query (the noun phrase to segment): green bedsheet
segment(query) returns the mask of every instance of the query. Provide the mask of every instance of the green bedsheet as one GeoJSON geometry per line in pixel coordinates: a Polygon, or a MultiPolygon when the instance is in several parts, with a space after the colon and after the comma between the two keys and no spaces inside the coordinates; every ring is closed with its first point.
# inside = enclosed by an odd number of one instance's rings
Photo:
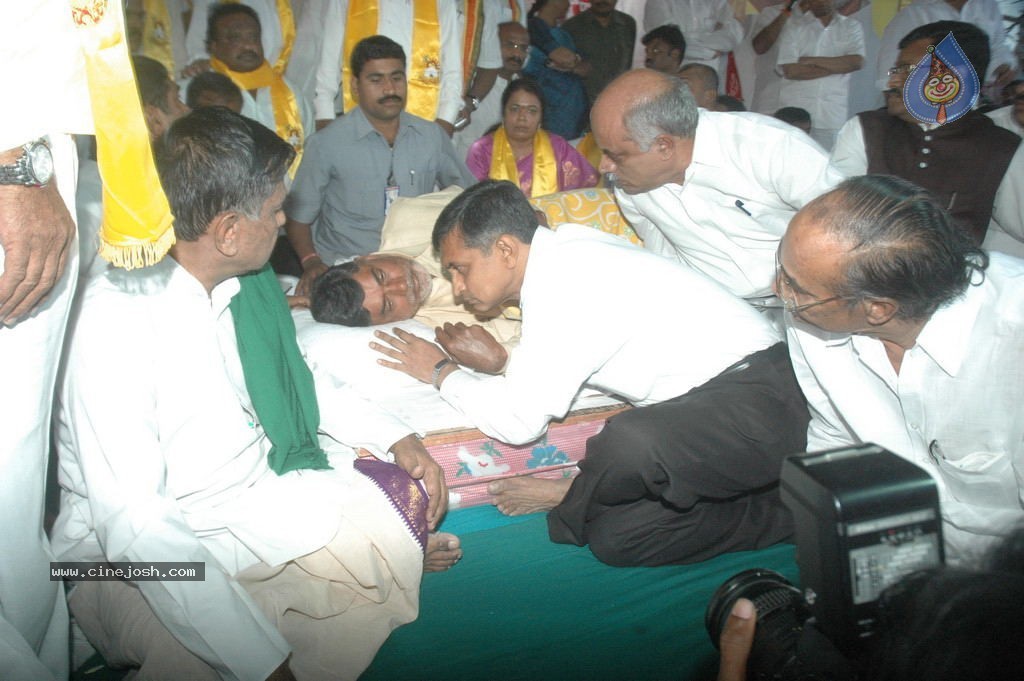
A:
{"type": "Polygon", "coordinates": [[[362,679],[385,681],[478,681],[547,680],[628,681],[714,679],[717,667],[716,655],[703,626],[704,611],[710,595],[728,577],[751,566],[775,569],[794,581],[797,577],[793,545],[785,544],[760,551],[729,554],[701,564],[658,568],[611,568],[597,561],[587,549],[550,543],[543,513],[511,519],[500,515],[493,507],[485,506],[452,512],[442,528],[460,536],[466,554],[462,561],[449,572],[426,575],[423,582],[420,619],[394,632],[362,679]]]}

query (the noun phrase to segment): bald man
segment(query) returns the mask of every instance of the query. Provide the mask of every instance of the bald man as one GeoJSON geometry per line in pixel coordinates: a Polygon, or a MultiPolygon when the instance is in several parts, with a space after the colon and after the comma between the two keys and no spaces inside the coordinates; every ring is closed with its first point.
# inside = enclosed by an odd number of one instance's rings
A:
{"type": "Polygon", "coordinates": [[[826,153],[803,133],[789,125],[752,113],[724,113],[698,109],[697,103],[682,79],[652,70],[634,70],[612,82],[596,101],[591,117],[592,129],[602,153],[601,172],[614,174],[615,196],[624,214],[649,249],[693,267],[740,297],[752,299],[771,295],[775,248],[796,210],[841,181],[842,175],[830,164],[826,153]]]}

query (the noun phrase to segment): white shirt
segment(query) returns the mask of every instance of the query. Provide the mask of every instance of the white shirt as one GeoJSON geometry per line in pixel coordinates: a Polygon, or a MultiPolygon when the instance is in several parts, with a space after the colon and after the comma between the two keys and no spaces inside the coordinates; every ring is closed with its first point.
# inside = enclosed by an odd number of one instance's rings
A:
{"type": "Polygon", "coordinates": [[[644,251],[624,240],[587,227],[569,224],[552,231],[538,227],[530,248],[520,300],[523,313],[520,344],[513,352],[504,376],[482,376],[463,371],[452,372],[442,383],[440,395],[487,435],[513,444],[531,441],[545,432],[549,420],[563,417],[583,384],[620,397],[635,405],[648,405],[677,397],[700,385],[748,355],[777,343],[777,334],[762,315],[709,280],[687,268],[644,251]],[[715,320],[697,330],[693,320],[715,320]]]}
{"type": "Polygon", "coordinates": [[[1014,105],[1010,104],[986,113],[987,116],[992,119],[995,124],[1014,133],[1019,136],[1024,137],[1024,127],[1017,120],[1014,115],[1014,105]]]}
{"type": "MultiPolygon", "coordinates": [[[[61,561],[201,561],[206,563],[205,582],[138,582],[148,602],[175,637],[227,679],[263,679],[285,659],[290,647],[231,575],[261,560],[273,566],[323,547],[337,532],[353,452],[334,446],[331,471],[294,471],[278,477],[266,464],[269,442],[255,416],[245,385],[228,303],[240,287],[236,278],[223,282],[208,296],[201,284],[169,257],[154,267],[128,272],[113,270],[93,282],[87,292],[69,353],[66,383],[63,387],[59,437],[62,508],[53,530],[53,548],[61,561]]],[[[333,382],[317,386],[322,429],[350,446],[365,446],[380,455],[410,429],[348,392],[334,387],[333,382]]]]}
{"type": "MultiPolygon", "coordinates": [[[[783,80],[776,70],[776,65],[780,42],[778,37],[769,50],[760,55],[754,54],[754,87],[750,110],[767,115],[772,115],[782,106],[779,102],[779,90],[783,80]]],[[[748,40],[751,44],[754,38],[781,14],[784,4],[766,7],[753,17],[748,40]]],[[[792,9],[792,15],[786,19],[787,23],[799,20],[802,14],[795,4],[792,9]]]]}
{"type": "Polygon", "coordinates": [[[780,121],[755,113],[720,113],[700,110],[691,163],[685,172],[683,185],[670,183],[649,192],[630,196],[616,188],[616,197],[622,212],[649,250],[688,264],[740,297],[768,296],[774,275],[774,254],[792,216],[806,203],[838,184],[845,177],[829,164],[827,154],[804,132],[780,121]]]}
{"type": "Polygon", "coordinates": [[[32,104],[20,106],[10,100],[0,116],[0,151],[5,151],[52,133],[89,134],[93,132],[92,115],[79,31],[75,28],[67,2],[49,1],[4,3],[4,17],[0,23],[0,54],[4,59],[4,66],[0,70],[0,90],[11,100],[17,96],[31,98],[32,104]]]}
{"type": "Polygon", "coordinates": [[[884,31],[878,56],[877,70],[878,86],[884,89],[888,80],[887,71],[895,64],[899,51],[898,44],[910,31],[920,26],[941,20],[954,20],[975,24],[989,36],[991,55],[988,74],[977,74],[982,81],[991,81],[996,68],[1003,64],[1009,64],[1012,68],[1016,63],[1011,43],[1002,20],[1002,11],[997,0],[968,0],[959,12],[944,0],[918,0],[913,4],[904,8],[891,20],[884,31]]]}
{"type": "Polygon", "coordinates": [[[465,160],[470,146],[477,140],[484,136],[489,128],[497,123],[502,123],[503,113],[501,107],[501,99],[510,81],[498,75],[494,85],[489,93],[480,103],[479,107],[472,114],[470,123],[463,129],[454,133],[452,140],[459,160],[465,160]]]}
{"type": "Polygon", "coordinates": [[[789,343],[795,372],[813,414],[808,431],[808,451],[872,441],[928,471],[939,487],[948,558],[961,561],[984,550],[994,537],[1004,534],[1024,519],[1019,480],[1024,477],[1024,261],[994,253],[982,285],[970,287],[964,297],[935,312],[920,333],[916,345],[905,353],[897,376],[880,341],[865,336],[829,334],[787,318],[789,343]]]}
{"type": "Polygon", "coordinates": [[[722,57],[738,45],[743,36],[743,26],[736,18],[728,0],[648,0],[644,12],[643,26],[645,33],[665,24],[677,24],[684,35],[686,46],[683,64],[702,63],[715,69],[724,83],[722,57]]]}
{"type": "MultiPolygon", "coordinates": [[[[350,87],[349,83],[341,83],[342,63],[345,41],[345,26],[348,14],[349,0],[317,0],[322,3],[323,44],[316,80],[315,115],[318,120],[335,118],[335,100],[339,92],[339,84],[346,89],[350,87]]],[[[456,9],[457,3],[447,0],[437,0],[437,10],[440,27],[440,51],[441,71],[437,111],[434,117],[453,123],[463,106],[463,93],[462,50],[464,29],[456,9]]],[[[412,0],[381,0],[379,4],[377,34],[384,35],[401,45],[406,54],[407,70],[410,80],[415,74],[409,62],[411,58],[413,11],[412,0]]]]}
{"type": "MultiPolygon", "coordinates": [[[[852,55],[865,56],[864,36],[860,23],[856,20],[836,13],[827,27],[811,13],[805,13],[801,18],[786,22],[778,41],[779,48],[777,63],[779,69],[786,64],[796,64],[802,56],[833,57],[852,55]]],[[[812,126],[816,128],[836,130],[848,119],[848,102],[852,72],[832,75],[809,80],[782,79],[779,95],[780,106],[795,106],[807,110],[811,115],[812,126]]]]}
{"type": "MultiPolygon", "coordinates": [[[[1024,144],[1020,144],[1017,149],[996,191],[989,228],[983,247],[1024,257],[1024,144]]],[[[859,118],[854,116],[840,129],[831,157],[832,163],[849,177],[866,174],[868,163],[862,128],[859,118]]]]}

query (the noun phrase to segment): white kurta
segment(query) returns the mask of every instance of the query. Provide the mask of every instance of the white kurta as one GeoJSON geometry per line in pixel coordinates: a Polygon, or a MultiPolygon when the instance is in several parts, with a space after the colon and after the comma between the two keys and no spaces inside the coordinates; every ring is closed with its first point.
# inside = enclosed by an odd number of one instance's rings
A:
{"type": "Polygon", "coordinates": [[[748,355],[777,343],[779,337],[764,317],[708,279],[690,269],[646,252],[625,240],[584,226],[567,224],[554,231],[538,228],[531,245],[520,299],[523,315],[520,345],[513,352],[504,376],[482,376],[463,371],[452,372],[442,383],[440,395],[486,434],[509,443],[525,443],[542,435],[550,420],[564,416],[577,392],[585,385],[613,394],[639,406],[666,401],[697,387],[748,355]],[[693,320],[714,319],[714,324],[696,331],[693,320]]]}
{"type": "Polygon", "coordinates": [[[914,347],[906,352],[897,376],[880,341],[865,336],[828,334],[795,320],[787,319],[790,350],[796,374],[813,414],[808,431],[808,451],[873,441],[928,471],[939,487],[948,559],[968,562],[1024,519],[1020,480],[1024,480],[1024,325],[1024,261],[994,253],[982,285],[970,287],[964,297],[935,312],[922,330],[914,347]]]}
{"type": "MultiPolygon", "coordinates": [[[[90,284],[71,343],[66,381],[61,394],[60,437],[62,508],[53,530],[54,549],[60,560],[161,561],[200,561],[206,564],[205,582],[138,582],[144,596],[159,618],[177,639],[226,678],[265,678],[288,655],[288,644],[232,576],[261,561],[272,567],[319,549],[334,537],[345,511],[346,487],[352,483],[351,450],[334,447],[331,471],[294,471],[278,477],[267,467],[268,440],[255,415],[244,381],[229,304],[239,287],[236,278],[220,284],[209,297],[201,284],[169,257],[156,266],[131,272],[111,271],[90,284]]],[[[411,429],[327,379],[318,385],[322,429],[337,440],[381,455],[411,429]]]]}
{"type": "Polygon", "coordinates": [[[671,183],[646,193],[631,196],[617,189],[616,198],[623,213],[650,251],[684,262],[742,298],[770,295],[775,265],[774,255],[779,241],[796,210],[845,179],[828,161],[826,153],[802,131],[782,122],[755,113],[718,113],[701,110],[690,164],[682,185],[671,183]]]}
{"type": "MultiPolygon", "coordinates": [[[[317,119],[333,119],[335,115],[335,103],[340,87],[349,89],[349,82],[341,83],[342,60],[349,57],[343,54],[345,42],[345,29],[349,0],[314,0],[322,4],[323,45],[316,79],[315,115],[317,119]]],[[[456,3],[449,0],[436,0],[440,27],[440,55],[441,69],[437,111],[434,117],[453,123],[463,106],[463,82],[462,62],[463,28],[456,10],[456,3]]],[[[406,54],[408,75],[413,73],[410,65],[413,31],[413,0],[382,0],[379,4],[377,34],[384,35],[401,45],[406,54]]]]}
{"type": "Polygon", "coordinates": [[[684,35],[686,48],[683,64],[700,63],[714,68],[723,83],[725,55],[738,45],[743,36],[743,26],[736,18],[728,0],[648,0],[644,10],[643,27],[645,33],[665,24],[677,24],[684,35]]]}
{"type": "MultiPolygon", "coordinates": [[[[49,562],[54,559],[42,527],[50,437],[49,430],[54,384],[77,271],[77,244],[72,242],[65,273],[36,312],[13,327],[0,327],[0,410],[3,425],[0,429],[0,513],[5,520],[0,536],[0,675],[11,681],[36,681],[68,677],[68,617],[61,583],[49,581],[49,562]]],[[[57,183],[71,214],[75,216],[74,199],[76,171],[72,133],[91,134],[92,117],[79,40],[67,2],[60,0],[38,0],[5,4],[0,29],[0,86],[9,103],[0,114],[0,150],[8,150],[47,135],[54,153],[57,183]]],[[[0,245],[0,273],[5,269],[5,256],[0,245]]]]}
{"type": "MultiPolygon", "coordinates": [[[[851,55],[865,56],[864,38],[860,23],[854,19],[836,14],[826,27],[813,14],[807,13],[798,19],[787,22],[778,40],[779,48],[777,62],[780,72],[783,65],[797,63],[802,56],[835,57],[851,55]]],[[[779,97],[780,106],[795,106],[804,109],[811,113],[812,128],[830,131],[832,138],[848,117],[849,87],[852,73],[844,73],[808,80],[793,80],[783,78],[780,88],[779,97]]]]}

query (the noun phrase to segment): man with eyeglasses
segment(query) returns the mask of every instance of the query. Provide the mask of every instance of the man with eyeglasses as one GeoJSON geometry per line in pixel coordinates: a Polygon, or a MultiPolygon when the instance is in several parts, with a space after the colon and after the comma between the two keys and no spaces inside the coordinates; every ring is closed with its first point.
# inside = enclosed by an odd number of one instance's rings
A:
{"type": "Polygon", "coordinates": [[[985,73],[989,63],[989,44],[987,35],[975,25],[954,21],[941,21],[919,27],[906,35],[900,43],[900,51],[889,77],[885,108],[861,113],[847,122],[840,131],[831,161],[849,176],[871,173],[890,174],[905,178],[933,192],[943,207],[959,221],[978,245],[1024,256],[1024,169],[1024,156],[1019,137],[994,125],[990,119],[974,110],[956,120],[942,125],[925,125],[912,116],[904,104],[903,89],[910,74],[931,48],[951,33],[979,76],[985,73]]]}
{"type": "Polygon", "coordinates": [[[956,563],[970,561],[1024,520],[1020,480],[1024,480],[1024,302],[1024,260],[978,249],[934,195],[903,179],[879,174],[852,178],[799,211],[779,245],[776,290],[785,305],[789,348],[795,372],[811,411],[807,445],[809,452],[872,441],[927,470],[939,486],[947,560],[956,563]]]}

